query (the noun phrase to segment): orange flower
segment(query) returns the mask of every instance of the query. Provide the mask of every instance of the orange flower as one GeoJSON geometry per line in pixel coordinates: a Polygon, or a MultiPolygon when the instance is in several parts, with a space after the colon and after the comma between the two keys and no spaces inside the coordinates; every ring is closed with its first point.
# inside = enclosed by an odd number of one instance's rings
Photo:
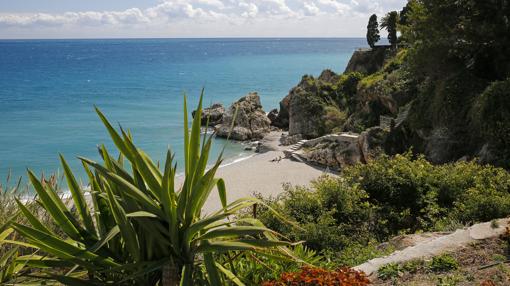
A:
{"type": "MultiPolygon", "coordinates": [[[[261,284],[264,286],[365,286],[371,283],[364,273],[348,268],[341,268],[335,271],[331,271],[319,268],[305,266],[298,272],[281,274],[280,279],[275,281],[268,281],[261,284]]],[[[490,285],[483,285],[486,286],[492,286],[490,285]]]]}

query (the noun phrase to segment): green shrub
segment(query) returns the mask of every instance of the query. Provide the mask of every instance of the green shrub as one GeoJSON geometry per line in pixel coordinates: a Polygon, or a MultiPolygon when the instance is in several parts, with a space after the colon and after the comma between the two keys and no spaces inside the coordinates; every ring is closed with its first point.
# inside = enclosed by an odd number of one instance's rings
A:
{"type": "Polygon", "coordinates": [[[480,96],[477,101],[475,112],[475,117],[482,133],[490,141],[493,150],[499,158],[496,162],[505,167],[510,168],[510,137],[510,78],[505,81],[501,81],[493,82],[480,96]]]}
{"type": "Polygon", "coordinates": [[[377,273],[379,278],[383,280],[385,280],[397,278],[403,275],[403,270],[401,265],[396,263],[390,263],[383,266],[379,269],[377,273]]]}
{"type": "Polygon", "coordinates": [[[448,254],[443,254],[433,258],[429,265],[429,269],[434,272],[447,272],[453,270],[455,270],[459,268],[459,264],[455,258],[448,254]]]}
{"type": "Polygon", "coordinates": [[[444,218],[449,222],[456,222],[460,224],[487,221],[496,218],[500,218],[510,214],[510,174],[503,169],[479,165],[473,162],[463,162],[434,166],[421,157],[413,159],[411,154],[390,157],[384,156],[366,165],[359,165],[345,170],[342,175],[353,184],[357,184],[368,194],[370,203],[380,207],[387,221],[386,228],[380,231],[388,231],[387,235],[394,234],[403,231],[414,232],[418,230],[429,230],[440,224],[446,225],[444,218]]]}
{"type": "Polygon", "coordinates": [[[347,118],[347,114],[335,106],[327,106],[326,108],[325,106],[324,125],[327,133],[336,133],[342,131],[343,127],[344,124],[347,118]]]}
{"type": "Polygon", "coordinates": [[[380,247],[378,241],[372,241],[365,243],[351,242],[345,247],[340,251],[332,249],[327,249],[322,251],[321,254],[323,254],[326,259],[328,259],[333,266],[342,266],[353,267],[361,264],[374,258],[381,257],[391,254],[395,250],[392,246],[384,247],[380,247]]]}
{"type": "Polygon", "coordinates": [[[424,267],[424,261],[420,259],[416,259],[408,261],[407,262],[403,264],[403,270],[406,272],[411,273],[415,273],[417,272],[424,267]]]}
{"type": "Polygon", "coordinates": [[[319,255],[314,251],[309,249],[302,245],[292,248],[293,254],[298,260],[284,260],[268,256],[258,255],[255,253],[239,253],[239,255],[233,255],[233,258],[228,258],[227,256],[223,256],[222,264],[225,265],[225,268],[237,274],[238,278],[247,285],[261,285],[263,281],[273,280],[278,279],[283,272],[292,272],[297,271],[303,266],[308,265],[321,266],[325,264],[323,257],[319,255]]]}
{"type": "Polygon", "coordinates": [[[342,265],[353,265],[362,261],[356,259],[355,254],[368,259],[384,254],[383,251],[373,251],[378,242],[386,241],[394,235],[419,231],[452,230],[474,223],[504,217],[510,214],[510,173],[497,167],[479,165],[473,162],[461,162],[443,165],[432,165],[422,157],[415,158],[409,153],[392,157],[382,156],[364,165],[360,164],[343,170],[340,177],[323,176],[312,183],[309,188],[285,186],[284,192],[275,198],[264,199],[266,203],[300,225],[302,229],[296,229],[279,221],[263,206],[259,207],[258,218],[268,227],[284,234],[294,240],[304,240],[307,246],[322,253],[330,260],[342,265]]]}

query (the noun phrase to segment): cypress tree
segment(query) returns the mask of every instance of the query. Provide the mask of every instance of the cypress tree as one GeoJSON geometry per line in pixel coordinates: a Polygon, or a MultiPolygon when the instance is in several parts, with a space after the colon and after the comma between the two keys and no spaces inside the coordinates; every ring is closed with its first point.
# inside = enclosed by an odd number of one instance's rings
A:
{"type": "Polygon", "coordinates": [[[374,13],[369,19],[368,25],[367,28],[367,36],[366,34],[368,45],[372,48],[374,48],[375,44],[376,43],[380,40],[379,29],[378,30],[379,25],[377,19],[377,17],[374,13]]]}
{"type": "Polygon", "coordinates": [[[381,23],[381,27],[384,28],[388,31],[388,40],[394,49],[395,48],[397,44],[398,39],[397,34],[397,23],[399,19],[397,18],[399,17],[398,12],[394,11],[393,11],[391,12],[390,12],[383,18],[381,23]]]}

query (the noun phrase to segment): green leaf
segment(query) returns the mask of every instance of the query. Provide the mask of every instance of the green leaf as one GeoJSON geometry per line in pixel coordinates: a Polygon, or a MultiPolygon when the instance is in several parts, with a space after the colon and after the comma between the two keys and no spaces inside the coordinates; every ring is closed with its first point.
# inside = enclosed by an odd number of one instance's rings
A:
{"type": "Polygon", "coordinates": [[[239,251],[243,251],[247,250],[250,251],[254,251],[263,248],[292,245],[292,243],[281,241],[273,241],[257,239],[238,239],[240,240],[222,241],[217,241],[209,242],[211,241],[204,242],[199,245],[196,250],[197,253],[204,253],[215,252],[222,253],[220,252],[239,251]]]}
{"type": "Polygon", "coordinates": [[[223,179],[219,179],[217,182],[217,186],[219,197],[223,208],[225,211],[227,204],[227,200],[225,183],[223,179]]]}
{"type": "Polygon", "coordinates": [[[56,258],[50,258],[42,256],[36,255],[28,255],[24,256],[20,256],[15,259],[19,263],[24,264],[30,267],[43,268],[57,268],[71,267],[75,264],[56,258]]]}
{"type": "Polygon", "coordinates": [[[90,267],[94,265],[90,262],[97,263],[98,265],[109,266],[117,266],[118,264],[108,257],[102,257],[98,255],[77,246],[52,235],[42,232],[38,230],[15,223],[13,224],[13,228],[28,239],[30,243],[45,251],[63,259],[75,262],[77,264],[90,267]]]}
{"type": "Polygon", "coordinates": [[[115,130],[100,110],[95,106],[96,113],[97,113],[107,130],[115,144],[121,153],[127,157],[129,161],[134,162],[134,160],[133,156],[124,142],[119,134],[115,130]]]}
{"type": "Polygon", "coordinates": [[[229,270],[223,267],[221,264],[217,263],[216,262],[216,267],[232,282],[236,285],[241,286],[245,286],[245,284],[236,276],[229,270]]]}
{"type": "Polygon", "coordinates": [[[9,228],[0,233],[0,245],[2,245],[2,244],[7,237],[13,232],[13,229],[9,228]]]}
{"type": "Polygon", "coordinates": [[[270,232],[275,233],[275,232],[265,227],[247,226],[233,226],[231,227],[225,227],[212,230],[198,237],[196,240],[205,240],[219,238],[223,238],[241,236],[255,235],[262,234],[266,232],[270,232]]]}
{"type": "Polygon", "coordinates": [[[67,235],[73,239],[78,240],[82,239],[80,232],[76,227],[74,223],[70,220],[71,215],[60,199],[54,191],[49,188],[44,188],[37,178],[35,176],[32,171],[28,170],[28,174],[31,182],[39,197],[43,206],[49,213],[55,221],[62,229],[67,235]]]}
{"type": "Polygon", "coordinates": [[[139,262],[140,260],[140,248],[138,240],[137,235],[132,225],[127,218],[126,214],[118,202],[115,198],[110,188],[107,186],[108,201],[113,214],[115,220],[119,227],[121,235],[126,243],[126,246],[134,261],[139,262]]]}
{"type": "Polygon", "coordinates": [[[74,204],[77,209],[80,216],[88,232],[96,237],[96,231],[84,196],[80,186],[78,184],[70,168],[62,155],[60,156],[61,163],[63,167],[65,176],[67,180],[68,186],[73,198],[74,204]]]}
{"type": "Polygon", "coordinates": [[[210,284],[213,285],[222,285],[221,279],[213,257],[213,253],[207,253],[205,254],[204,255],[204,263],[206,267],[207,272],[210,284]]]}
{"type": "Polygon", "coordinates": [[[18,206],[18,207],[26,218],[27,218],[30,224],[35,228],[43,232],[51,234],[50,233],[52,232],[41,223],[38,218],[35,217],[22,203],[17,199],[16,198],[16,202],[18,206]]]}

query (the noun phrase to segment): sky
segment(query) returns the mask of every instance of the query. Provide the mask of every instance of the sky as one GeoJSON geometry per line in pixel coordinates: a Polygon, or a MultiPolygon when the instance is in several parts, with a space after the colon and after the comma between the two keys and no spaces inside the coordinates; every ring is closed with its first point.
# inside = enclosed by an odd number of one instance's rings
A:
{"type": "Polygon", "coordinates": [[[0,0],[0,39],[47,38],[139,38],[180,37],[188,38],[201,37],[365,37],[368,16],[374,13],[380,16],[391,10],[400,10],[405,4],[407,0],[228,0],[10,0],[0,0]]]}

